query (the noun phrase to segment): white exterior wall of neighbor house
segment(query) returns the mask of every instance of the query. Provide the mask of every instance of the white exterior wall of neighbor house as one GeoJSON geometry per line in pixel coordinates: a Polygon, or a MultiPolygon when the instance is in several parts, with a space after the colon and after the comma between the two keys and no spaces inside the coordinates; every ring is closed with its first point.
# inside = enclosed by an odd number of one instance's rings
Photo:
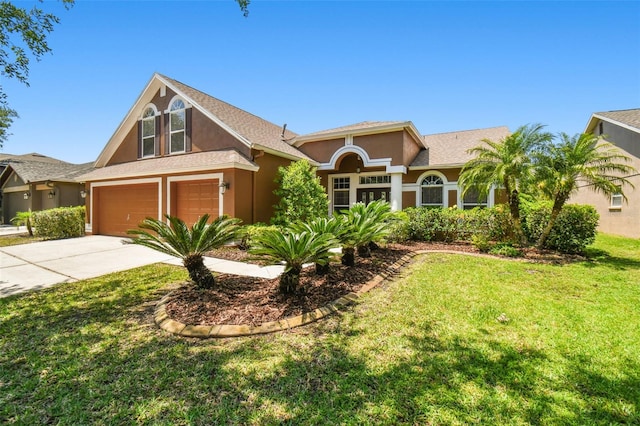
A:
{"type": "Polygon", "coordinates": [[[628,186],[624,188],[624,195],[628,198],[620,206],[614,204],[610,198],[587,187],[580,187],[578,192],[570,198],[570,203],[594,205],[600,216],[598,231],[604,233],[624,236],[634,238],[640,238],[640,175],[636,174],[640,172],[640,134],[630,130],[602,120],[602,132],[598,131],[601,123],[597,123],[594,133],[605,135],[609,141],[615,144],[623,153],[631,159],[630,165],[638,171],[628,178],[635,188],[628,186]]]}

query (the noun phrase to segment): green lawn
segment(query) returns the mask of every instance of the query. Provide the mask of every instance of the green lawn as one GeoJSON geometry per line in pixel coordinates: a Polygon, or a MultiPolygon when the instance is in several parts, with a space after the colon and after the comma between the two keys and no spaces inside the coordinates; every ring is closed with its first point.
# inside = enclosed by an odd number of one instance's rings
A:
{"type": "Polygon", "coordinates": [[[181,268],[158,265],[0,300],[0,424],[306,424],[640,424],[640,240],[600,236],[590,253],[593,260],[564,266],[538,265],[516,261],[438,254],[419,256],[396,280],[372,291],[346,312],[292,332],[231,340],[190,340],[167,335],[152,324],[153,305],[171,285],[187,278],[181,268]]]}

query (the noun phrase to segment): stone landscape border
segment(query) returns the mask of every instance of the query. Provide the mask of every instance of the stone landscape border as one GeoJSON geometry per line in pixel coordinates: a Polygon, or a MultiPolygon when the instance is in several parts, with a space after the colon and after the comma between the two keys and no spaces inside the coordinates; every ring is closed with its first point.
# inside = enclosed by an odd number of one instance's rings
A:
{"type": "Polygon", "coordinates": [[[173,291],[166,295],[157,304],[154,313],[155,323],[162,329],[177,336],[196,338],[219,338],[238,337],[270,333],[287,330],[314,322],[331,314],[353,303],[363,294],[369,291],[391,276],[395,274],[415,256],[430,251],[416,251],[407,254],[389,266],[388,270],[376,276],[365,284],[356,292],[351,292],[324,306],[319,308],[314,311],[276,321],[266,322],[256,326],[244,324],[240,325],[225,324],[215,325],[188,325],[170,318],[166,311],[166,305],[171,299],[173,291]]]}

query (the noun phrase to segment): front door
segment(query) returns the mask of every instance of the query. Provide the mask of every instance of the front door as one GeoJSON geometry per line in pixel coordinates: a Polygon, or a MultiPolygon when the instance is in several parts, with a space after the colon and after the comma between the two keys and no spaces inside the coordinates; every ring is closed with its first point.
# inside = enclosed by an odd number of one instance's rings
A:
{"type": "Polygon", "coordinates": [[[357,201],[365,204],[366,205],[376,200],[389,201],[390,197],[390,188],[367,188],[365,189],[357,189],[357,201]]]}

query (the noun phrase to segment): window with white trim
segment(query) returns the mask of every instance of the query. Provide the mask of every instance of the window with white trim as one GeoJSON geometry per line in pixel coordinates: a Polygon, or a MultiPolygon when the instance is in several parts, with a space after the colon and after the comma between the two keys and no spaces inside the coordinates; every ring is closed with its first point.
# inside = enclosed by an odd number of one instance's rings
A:
{"type": "Polygon", "coordinates": [[[610,208],[613,209],[620,209],[622,208],[623,200],[623,195],[620,193],[616,193],[611,196],[611,201],[610,208]]]}
{"type": "Polygon", "coordinates": [[[389,175],[373,175],[369,176],[360,176],[360,185],[375,184],[390,184],[391,182],[391,176],[389,175]]]}
{"type": "Polygon", "coordinates": [[[350,177],[337,177],[333,179],[333,210],[337,212],[349,209],[350,205],[349,193],[350,189],[350,177]]]}
{"type": "Polygon", "coordinates": [[[443,179],[436,175],[428,175],[421,181],[421,205],[427,207],[443,207],[443,203],[444,197],[443,198],[444,184],[443,179]]]}
{"type": "Polygon", "coordinates": [[[185,143],[186,117],[185,104],[180,98],[173,101],[170,107],[170,153],[186,152],[185,143]]]}
{"type": "Polygon", "coordinates": [[[472,209],[476,207],[487,207],[488,203],[487,202],[487,197],[484,195],[481,196],[478,190],[470,188],[472,189],[467,190],[463,197],[462,201],[464,210],[468,210],[472,209]]]}
{"type": "Polygon", "coordinates": [[[155,142],[156,132],[155,111],[152,107],[148,107],[144,112],[142,116],[142,121],[141,150],[140,148],[141,157],[151,157],[155,155],[155,142]]]}

